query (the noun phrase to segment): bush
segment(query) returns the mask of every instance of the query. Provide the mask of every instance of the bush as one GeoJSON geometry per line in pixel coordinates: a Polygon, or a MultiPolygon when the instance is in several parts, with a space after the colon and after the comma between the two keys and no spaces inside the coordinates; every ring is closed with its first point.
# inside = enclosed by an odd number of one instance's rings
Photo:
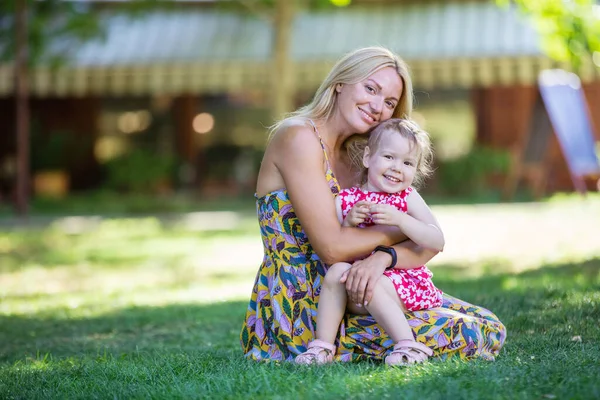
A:
{"type": "Polygon", "coordinates": [[[173,176],[176,162],[174,157],[170,156],[155,154],[144,149],[138,148],[126,154],[111,160],[105,164],[107,175],[106,187],[114,190],[128,192],[153,192],[169,184],[173,176]]]}
{"type": "Polygon", "coordinates": [[[503,174],[507,173],[510,162],[510,156],[508,151],[504,150],[475,146],[470,152],[463,156],[455,159],[441,162],[436,172],[440,188],[447,194],[465,196],[482,194],[492,189],[489,180],[494,175],[503,174]]]}
{"type": "Polygon", "coordinates": [[[80,162],[91,153],[94,140],[91,135],[79,135],[69,131],[56,130],[50,131],[46,134],[43,134],[35,122],[31,131],[30,146],[30,167],[32,172],[48,170],[66,170],[80,162]]]}

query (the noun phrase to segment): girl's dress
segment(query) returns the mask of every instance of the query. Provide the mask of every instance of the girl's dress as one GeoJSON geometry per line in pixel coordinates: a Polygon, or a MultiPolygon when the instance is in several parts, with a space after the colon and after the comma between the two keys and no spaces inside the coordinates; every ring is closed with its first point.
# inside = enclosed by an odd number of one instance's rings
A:
{"type": "MultiPolygon", "coordinates": [[[[408,311],[415,311],[438,307],[443,304],[443,298],[442,293],[433,283],[432,279],[433,273],[425,266],[421,266],[413,269],[397,269],[395,268],[384,271],[384,275],[388,277],[392,282],[400,298],[408,311]]],[[[366,201],[377,204],[387,204],[395,207],[399,210],[406,213],[408,211],[406,198],[413,190],[412,186],[400,192],[396,193],[375,192],[365,191],[357,187],[350,188],[341,190],[338,195],[341,201],[342,218],[346,218],[347,214],[358,201],[366,201]]],[[[374,225],[369,216],[359,227],[374,225]]]]}
{"type": "MultiPolygon", "coordinates": [[[[291,360],[297,355],[306,351],[309,341],[314,338],[317,308],[322,283],[326,268],[312,248],[294,211],[286,190],[280,189],[257,199],[257,211],[264,249],[264,257],[256,278],[240,336],[241,346],[246,357],[256,360],[291,360]]],[[[506,337],[505,327],[493,313],[450,296],[444,293],[442,307],[406,313],[406,316],[417,341],[433,349],[434,355],[444,359],[452,354],[464,359],[481,357],[492,361],[500,350],[506,337]]],[[[372,316],[346,314],[341,323],[336,341],[338,361],[353,361],[365,359],[383,360],[396,344],[382,330],[372,316]]],[[[327,166],[326,177],[334,197],[339,193],[340,187],[332,171],[323,142],[320,138],[327,166]]]]}

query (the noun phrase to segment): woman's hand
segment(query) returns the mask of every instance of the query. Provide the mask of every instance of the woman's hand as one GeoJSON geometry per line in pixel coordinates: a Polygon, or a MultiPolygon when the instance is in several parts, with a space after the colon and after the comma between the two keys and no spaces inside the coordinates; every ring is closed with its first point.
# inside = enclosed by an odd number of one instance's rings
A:
{"type": "Polygon", "coordinates": [[[376,252],[364,259],[354,262],[351,268],[342,275],[339,283],[346,283],[346,288],[348,295],[348,301],[360,307],[368,304],[372,297],[374,288],[386,269],[390,265],[391,257],[389,254],[382,252],[376,252]]]}
{"type": "Polygon", "coordinates": [[[369,215],[369,210],[372,203],[365,201],[359,201],[353,206],[346,216],[343,222],[342,226],[348,226],[355,227],[364,222],[369,215]]]}

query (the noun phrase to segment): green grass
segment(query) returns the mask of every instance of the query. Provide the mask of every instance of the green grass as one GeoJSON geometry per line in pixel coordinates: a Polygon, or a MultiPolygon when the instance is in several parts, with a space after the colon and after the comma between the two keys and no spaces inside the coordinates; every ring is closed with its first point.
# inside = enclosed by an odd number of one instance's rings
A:
{"type": "MultiPolygon", "coordinates": [[[[584,257],[573,248],[572,260],[549,263],[533,249],[529,250],[539,260],[520,272],[504,272],[483,257],[433,265],[437,285],[448,293],[493,310],[506,325],[509,337],[496,362],[435,361],[411,368],[391,369],[373,362],[305,369],[284,363],[257,364],[243,359],[238,337],[252,283],[260,258],[260,241],[254,221],[243,216],[229,228],[217,230],[200,229],[182,219],[159,220],[155,218],[90,220],[78,222],[59,220],[39,228],[11,227],[0,233],[0,398],[36,399],[41,398],[316,398],[464,398],[587,399],[600,397],[600,325],[600,254],[584,257]]],[[[465,208],[465,215],[475,214],[465,208]]]]}
{"type": "MultiPolygon", "coordinates": [[[[255,212],[255,205],[253,197],[249,194],[242,195],[238,197],[213,197],[207,198],[197,193],[162,195],[156,195],[137,193],[124,194],[103,190],[93,190],[73,193],[62,199],[38,197],[32,197],[30,204],[30,215],[37,216],[86,215],[140,215],[162,213],[176,213],[200,211],[212,211],[235,210],[251,213],[255,212]]],[[[446,196],[427,193],[426,197],[429,204],[470,204],[497,203],[501,201],[501,196],[499,190],[492,190],[476,195],[454,196],[446,196]]],[[[13,216],[15,211],[13,206],[6,202],[0,202],[0,218],[13,216]]],[[[524,192],[517,192],[514,202],[531,201],[531,196],[524,192]]],[[[577,194],[558,194],[562,198],[575,198],[577,194]]],[[[591,196],[598,196],[592,192],[591,196]]]]}
{"type": "MultiPolygon", "coordinates": [[[[254,212],[255,208],[254,200],[250,194],[238,197],[225,197],[203,198],[199,195],[185,194],[159,195],[136,193],[125,194],[102,190],[72,193],[64,199],[37,197],[32,197],[30,204],[30,214],[35,216],[80,215],[137,215],[161,213],[175,213],[199,211],[215,211],[236,209],[247,212],[254,212]]],[[[0,204],[0,217],[7,217],[14,214],[14,207],[6,202],[0,204]]]]}

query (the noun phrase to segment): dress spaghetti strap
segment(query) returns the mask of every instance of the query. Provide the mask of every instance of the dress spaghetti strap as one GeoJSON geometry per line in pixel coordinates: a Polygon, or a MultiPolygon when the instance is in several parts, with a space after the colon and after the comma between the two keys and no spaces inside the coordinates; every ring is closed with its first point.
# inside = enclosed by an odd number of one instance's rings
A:
{"type": "Polygon", "coordinates": [[[324,143],[319,133],[315,123],[311,120],[313,119],[308,119],[308,121],[319,139],[324,155],[326,162],[328,170],[328,171],[332,171],[328,155],[326,151],[324,143]]]}

